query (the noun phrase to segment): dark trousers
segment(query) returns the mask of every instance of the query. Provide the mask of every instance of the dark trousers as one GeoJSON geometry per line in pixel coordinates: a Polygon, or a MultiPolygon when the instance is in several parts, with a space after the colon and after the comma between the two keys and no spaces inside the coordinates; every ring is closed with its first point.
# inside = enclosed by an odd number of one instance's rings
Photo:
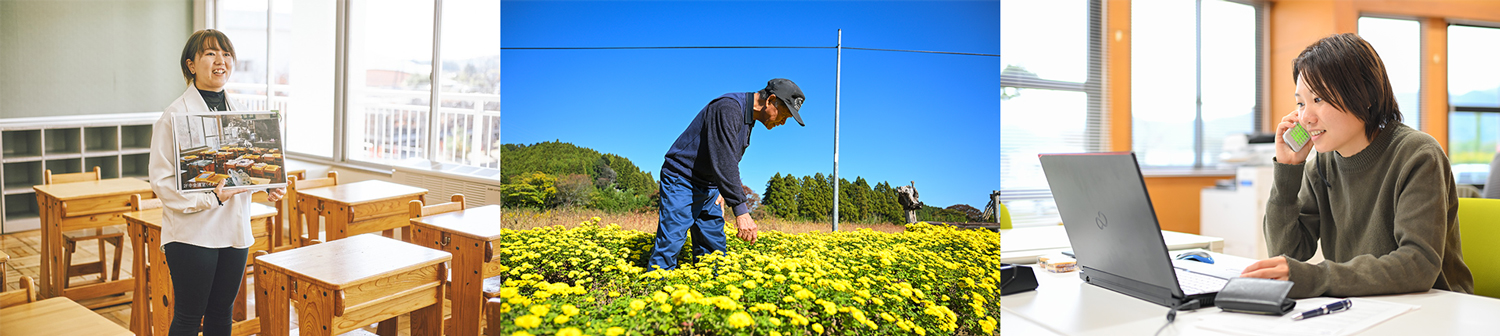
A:
{"type": "Polygon", "coordinates": [[[248,249],[224,248],[207,248],[179,242],[172,242],[163,247],[170,271],[175,301],[169,302],[174,310],[169,336],[183,336],[198,335],[200,322],[204,336],[230,335],[232,327],[232,306],[237,296],[244,272],[248,249]]]}
{"type": "Polygon", "coordinates": [[[677,269],[678,265],[678,258],[688,234],[692,235],[694,263],[701,256],[717,251],[727,251],[723,214],[723,210],[715,201],[719,196],[719,190],[715,188],[701,188],[694,186],[686,179],[669,174],[660,174],[660,198],[659,225],[654,241],[654,248],[648,262],[647,272],[657,267],[667,270],[677,269]]]}

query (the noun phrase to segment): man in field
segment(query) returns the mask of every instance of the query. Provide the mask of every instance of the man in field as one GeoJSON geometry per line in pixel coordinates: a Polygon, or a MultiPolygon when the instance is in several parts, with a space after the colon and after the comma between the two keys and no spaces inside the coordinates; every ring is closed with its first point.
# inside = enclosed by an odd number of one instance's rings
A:
{"type": "Polygon", "coordinates": [[[742,188],[738,165],[749,143],[754,124],[757,120],[768,130],[783,124],[790,117],[805,127],[798,111],[805,98],[799,87],[788,79],[778,78],[770,80],[765,88],[757,92],[742,92],[728,93],[714,99],[700,111],[667,152],[660,174],[660,197],[659,226],[654,240],[655,246],[649,258],[647,269],[676,269],[678,256],[688,233],[692,233],[694,258],[717,251],[727,251],[722,208],[715,202],[721,195],[737,217],[738,237],[753,244],[757,236],[757,227],[746,206],[747,196],[742,188]]]}

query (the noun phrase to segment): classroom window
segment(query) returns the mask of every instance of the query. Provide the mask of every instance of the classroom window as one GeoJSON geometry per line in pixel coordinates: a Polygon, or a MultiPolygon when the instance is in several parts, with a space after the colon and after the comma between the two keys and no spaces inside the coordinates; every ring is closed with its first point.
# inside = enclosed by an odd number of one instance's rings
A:
{"type": "Polygon", "coordinates": [[[1419,103],[1421,80],[1421,46],[1420,25],[1417,21],[1409,20],[1368,17],[1361,17],[1358,22],[1359,26],[1359,35],[1373,46],[1385,66],[1404,124],[1417,129],[1422,129],[1421,116],[1421,107],[1419,103]]]}
{"type": "Polygon", "coordinates": [[[1014,227],[1057,225],[1060,220],[1037,155],[1043,153],[1094,152],[1108,149],[1108,137],[1103,126],[1108,122],[1101,108],[1102,54],[1100,41],[1102,6],[1100,1],[1072,0],[1039,2],[1005,1],[1001,3],[1002,84],[1000,157],[1001,165],[1001,201],[1010,211],[1014,227]]]}
{"type": "Polygon", "coordinates": [[[487,0],[443,0],[442,26],[440,39],[442,63],[440,73],[441,111],[434,131],[438,132],[435,161],[498,168],[500,147],[499,46],[499,21],[492,18],[499,12],[499,2],[487,0]]]}
{"type": "Polygon", "coordinates": [[[238,64],[227,90],[242,110],[282,110],[287,116],[287,151],[326,159],[378,166],[401,164],[424,166],[429,161],[475,167],[499,168],[499,43],[498,2],[485,0],[414,1],[380,0],[346,2],[340,15],[339,3],[280,0],[221,0],[214,2],[214,26],[231,36],[238,50],[238,64]],[[342,86],[346,91],[343,109],[337,109],[339,52],[337,23],[342,14],[348,23],[344,51],[346,73],[342,86]],[[343,118],[343,137],[328,130],[340,114],[343,118]],[[433,77],[433,49],[439,48],[438,73],[433,77]],[[434,35],[434,22],[440,19],[441,32],[434,35]],[[438,104],[432,104],[435,87],[438,104]]]}
{"type": "Polygon", "coordinates": [[[1489,174],[1489,164],[1500,149],[1500,93],[1500,63],[1495,62],[1494,55],[1500,54],[1500,48],[1492,42],[1500,40],[1500,28],[1459,25],[1449,25],[1448,30],[1448,78],[1449,98],[1452,109],[1449,118],[1449,155],[1456,182],[1462,184],[1484,184],[1489,174]]]}
{"type": "Polygon", "coordinates": [[[1260,120],[1260,40],[1259,9],[1253,5],[1221,0],[1132,1],[1131,94],[1132,147],[1143,167],[1213,167],[1219,164],[1219,155],[1226,136],[1257,132],[1260,120]]]}
{"type": "Polygon", "coordinates": [[[286,117],[287,137],[284,146],[286,151],[328,158],[332,157],[334,138],[327,128],[333,123],[335,78],[334,70],[336,7],[332,2],[296,2],[288,0],[221,0],[215,3],[216,19],[213,24],[233,41],[237,52],[237,67],[225,91],[241,110],[280,110],[286,117]]]}

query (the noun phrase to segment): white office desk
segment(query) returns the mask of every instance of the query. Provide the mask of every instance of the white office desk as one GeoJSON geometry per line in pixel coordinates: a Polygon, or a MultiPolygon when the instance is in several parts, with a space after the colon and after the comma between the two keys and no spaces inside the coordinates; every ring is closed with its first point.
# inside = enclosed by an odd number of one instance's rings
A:
{"type": "MultiPolygon", "coordinates": [[[[1060,335],[1152,335],[1164,324],[1168,308],[1082,282],[1077,272],[1057,274],[1037,270],[1038,290],[1002,297],[1002,335],[1030,335],[1027,330],[1046,330],[1041,334],[1054,333],[1060,335]]],[[[1500,300],[1440,290],[1430,290],[1423,293],[1367,297],[1373,299],[1421,306],[1416,310],[1407,312],[1357,335],[1492,335],[1500,332],[1500,300]]],[[[1198,327],[1202,314],[1227,314],[1214,306],[1193,311],[1179,312],[1174,324],[1160,335],[1226,335],[1220,332],[1198,327]]],[[[1213,253],[1219,264],[1243,265],[1248,265],[1249,259],[1213,253]]],[[[1300,305],[1292,312],[1299,312],[1313,308],[1300,305]]]]}
{"type": "MultiPolygon", "coordinates": [[[[1049,226],[1045,227],[1018,228],[1000,231],[1001,235],[1001,263],[1022,264],[1036,263],[1039,256],[1070,250],[1071,246],[1065,230],[1063,226],[1049,226]]],[[[1162,231],[1164,240],[1169,250],[1201,248],[1215,252],[1223,253],[1224,239],[1169,231],[1162,231]]]]}

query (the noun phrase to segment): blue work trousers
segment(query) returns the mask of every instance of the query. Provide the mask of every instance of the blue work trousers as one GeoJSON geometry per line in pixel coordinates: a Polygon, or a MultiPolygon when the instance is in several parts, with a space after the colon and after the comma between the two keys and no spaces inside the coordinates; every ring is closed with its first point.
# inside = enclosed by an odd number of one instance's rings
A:
{"type": "Polygon", "coordinates": [[[648,271],[658,267],[667,270],[672,270],[678,268],[678,258],[688,234],[692,235],[694,262],[698,261],[698,257],[717,251],[727,251],[723,214],[723,210],[715,201],[719,196],[719,190],[715,188],[695,186],[684,178],[662,172],[660,176],[660,199],[659,224],[654,241],[655,244],[647,267],[648,271]]]}

